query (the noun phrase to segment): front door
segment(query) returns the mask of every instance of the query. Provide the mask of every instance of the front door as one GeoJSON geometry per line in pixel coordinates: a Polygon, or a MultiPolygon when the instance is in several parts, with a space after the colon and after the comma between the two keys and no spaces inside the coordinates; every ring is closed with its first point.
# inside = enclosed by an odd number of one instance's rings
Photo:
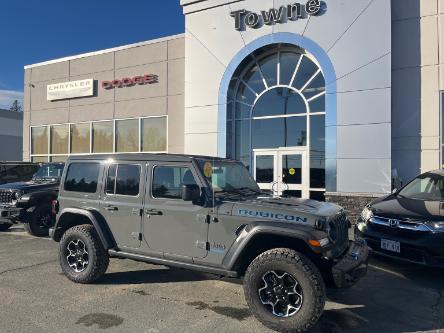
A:
{"type": "Polygon", "coordinates": [[[146,188],[144,214],[144,235],[149,247],[156,252],[163,252],[168,259],[180,258],[191,261],[191,258],[204,258],[207,254],[208,222],[209,208],[205,208],[199,203],[195,203],[182,200],[181,195],[181,186],[196,184],[202,187],[194,170],[192,164],[163,163],[154,165],[150,171],[150,182],[146,188]]]}
{"type": "Polygon", "coordinates": [[[307,154],[305,149],[286,149],[262,150],[254,150],[254,176],[261,189],[272,192],[273,196],[280,196],[304,198],[308,198],[309,194],[308,183],[307,154]]]}

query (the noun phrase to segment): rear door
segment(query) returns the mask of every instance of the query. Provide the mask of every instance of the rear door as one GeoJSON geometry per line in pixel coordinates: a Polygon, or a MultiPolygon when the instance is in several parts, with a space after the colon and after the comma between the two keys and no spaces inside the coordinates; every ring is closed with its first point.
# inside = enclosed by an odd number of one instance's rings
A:
{"type": "Polygon", "coordinates": [[[144,217],[144,235],[150,248],[156,251],[163,252],[167,258],[181,257],[186,258],[204,258],[207,254],[208,220],[209,208],[204,208],[201,203],[186,202],[181,199],[181,188],[183,184],[196,184],[203,188],[191,163],[187,164],[175,163],[160,163],[151,167],[149,171],[150,184],[146,187],[144,217]]]}
{"type": "Polygon", "coordinates": [[[119,163],[108,165],[105,171],[105,184],[103,192],[103,199],[101,202],[101,209],[102,215],[106,218],[108,225],[112,232],[117,243],[120,248],[139,248],[141,244],[141,227],[142,219],[143,197],[142,189],[144,188],[145,182],[146,167],[143,163],[133,162],[119,161],[119,163]]]}

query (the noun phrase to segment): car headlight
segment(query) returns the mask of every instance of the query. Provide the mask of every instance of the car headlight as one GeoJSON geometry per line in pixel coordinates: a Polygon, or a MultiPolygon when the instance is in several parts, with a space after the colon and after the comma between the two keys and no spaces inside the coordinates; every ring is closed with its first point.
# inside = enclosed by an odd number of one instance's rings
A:
{"type": "Polygon", "coordinates": [[[16,191],[13,196],[14,199],[17,200],[18,200],[22,197],[23,193],[22,191],[16,191]]]}
{"type": "Polygon", "coordinates": [[[373,213],[371,209],[367,206],[366,206],[361,213],[361,217],[364,222],[366,222],[373,217],[373,213]]]}
{"type": "Polygon", "coordinates": [[[22,197],[23,193],[22,191],[15,191],[12,195],[12,203],[15,205],[20,198],[22,197]]]}
{"type": "Polygon", "coordinates": [[[425,223],[433,230],[436,231],[440,231],[444,232],[444,221],[440,221],[436,222],[429,222],[425,223]]]}

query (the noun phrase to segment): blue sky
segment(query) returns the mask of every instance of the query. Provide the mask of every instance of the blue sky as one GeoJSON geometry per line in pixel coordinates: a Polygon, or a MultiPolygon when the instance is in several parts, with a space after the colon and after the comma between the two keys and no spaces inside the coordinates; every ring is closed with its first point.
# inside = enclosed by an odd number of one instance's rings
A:
{"type": "Polygon", "coordinates": [[[0,108],[9,106],[14,99],[22,100],[24,69],[25,65],[86,52],[94,51],[180,33],[184,32],[184,19],[179,0],[1,0],[0,5],[0,108]]]}

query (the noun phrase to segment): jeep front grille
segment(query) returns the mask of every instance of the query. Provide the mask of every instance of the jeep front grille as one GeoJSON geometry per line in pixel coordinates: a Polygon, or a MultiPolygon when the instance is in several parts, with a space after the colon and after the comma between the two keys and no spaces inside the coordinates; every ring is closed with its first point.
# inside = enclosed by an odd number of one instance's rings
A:
{"type": "Polygon", "coordinates": [[[329,225],[330,229],[329,235],[331,239],[334,243],[339,244],[348,243],[349,239],[348,231],[349,227],[347,219],[346,214],[342,212],[342,213],[338,214],[330,219],[329,221],[329,225]]]}
{"type": "Polygon", "coordinates": [[[0,204],[11,204],[13,200],[13,192],[9,190],[0,190],[0,204]]]}

